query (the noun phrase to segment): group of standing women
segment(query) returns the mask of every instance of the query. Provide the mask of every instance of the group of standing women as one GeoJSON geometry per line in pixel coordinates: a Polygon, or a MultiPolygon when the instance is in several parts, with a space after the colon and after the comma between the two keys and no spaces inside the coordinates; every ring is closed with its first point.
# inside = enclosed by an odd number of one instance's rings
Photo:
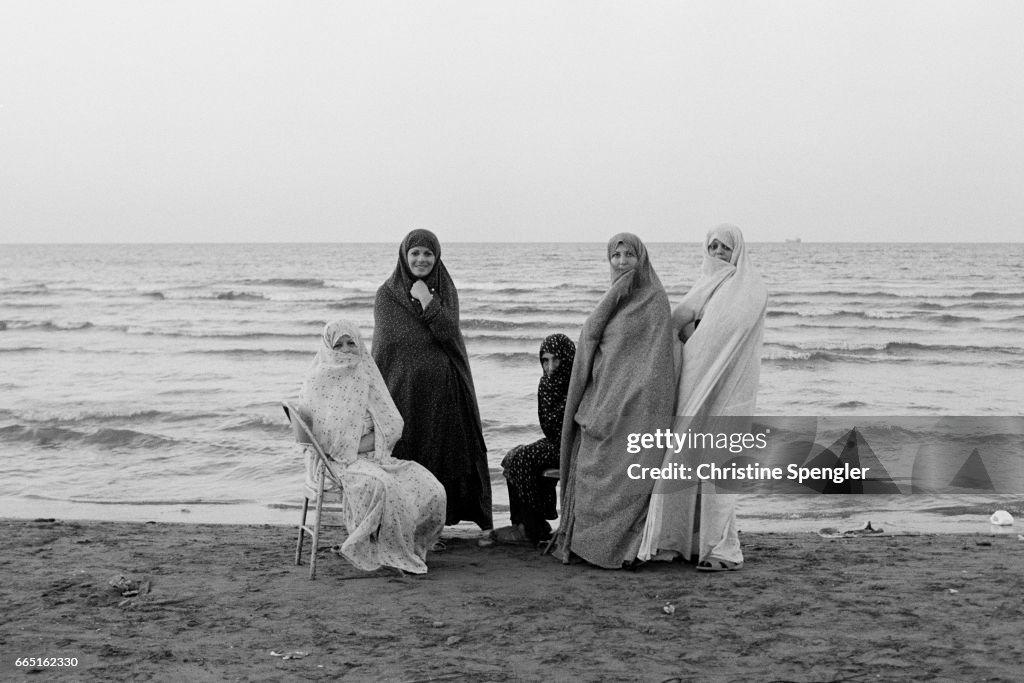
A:
{"type": "MultiPolygon", "coordinates": [[[[659,467],[667,455],[650,449],[628,457],[623,446],[625,432],[696,428],[717,415],[753,415],[767,290],[749,261],[741,232],[733,226],[718,226],[704,240],[702,275],[674,312],[642,240],[626,232],[608,242],[611,285],[585,323],[576,348],[565,335],[550,335],[540,347],[543,374],[538,389],[538,413],[545,438],[510,451],[504,460],[513,529],[533,542],[548,537],[555,512],[554,480],[542,477],[544,469],[559,466],[563,492],[556,552],[566,563],[573,557],[613,569],[641,561],[682,556],[708,571],[735,569],[742,565],[732,496],[718,494],[710,487],[675,490],[625,476],[630,462],[659,467]]],[[[350,532],[342,553],[361,569],[387,565],[415,572],[426,571],[425,558],[444,525],[470,520],[486,531],[492,528],[491,491],[481,422],[465,344],[460,331],[458,292],[443,262],[438,238],[426,230],[413,230],[402,242],[395,271],[376,292],[372,359],[365,353],[357,330],[336,324],[325,329],[323,345],[304,383],[302,412],[311,419],[313,434],[342,449],[345,523],[350,532]],[[339,365],[336,356],[354,355],[339,365]],[[339,410],[358,417],[338,418],[339,410]]]]}
{"type": "MultiPolygon", "coordinates": [[[[643,243],[634,234],[615,235],[607,246],[613,284],[584,325],[563,424],[561,452],[563,506],[557,551],[564,562],[575,556],[602,567],[616,568],[644,561],[682,559],[695,562],[699,571],[739,570],[743,561],[735,520],[735,496],[718,492],[713,482],[696,482],[688,486],[674,480],[631,479],[623,474],[627,464],[636,463],[644,467],[677,464],[675,450],[642,449],[635,456],[623,453],[627,433],[651,433],[670,427],[677,434],[708,432],[725,417],[733,417],[731,429],[754,414],[767,295],[762,279],[750,262],[741,231],[733,225],[722,225],[710,230],[703,244],[701,276],[673,311],[643,243]]],[[[710,456],[697,450],[688,456],[698,461],[710,456]]]]}

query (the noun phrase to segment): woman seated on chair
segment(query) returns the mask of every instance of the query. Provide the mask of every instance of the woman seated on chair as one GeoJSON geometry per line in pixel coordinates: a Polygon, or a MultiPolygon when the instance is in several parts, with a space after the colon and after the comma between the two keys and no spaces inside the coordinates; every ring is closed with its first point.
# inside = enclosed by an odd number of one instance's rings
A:
{"type": "Polygon", "coordinates": [[[438,539],[445,521],[446,499],[444,488],[426,468],[414,462],[394,459],[389,455],[402,433],[403,421],[377,368],[364,346],[358,327],[347,321],[339,320],[326,325],[320,347],[303,384],[299,410],[309,422],[312,433],[326,453],[338,462],[339,484],[342,488],[342,513],[348,536],[341,548],[341,554],[359,569],[371,570],[386,566],[418,574],[427,572],[426,555],[438,539]]]}
{"type": "Polygon", "coordinates": [[[547,521],[556,518],[556,478],[545,477],[544,472],[549,469],[558,469],[560,462],[559,451],[566,398],[575,355],[575,344],[565,334],[553,334],[544,339],[539,349],[539,358],[543,373],[540,379],[537,395],[539,422],[545,437],[528,445],[520,445],[511,449],[502,461],[509,495],[511,526],[495,530],[494,537],[498,542],[513,543],[521,542],[538,543],[550,537],[551,528],[547,521]]]}

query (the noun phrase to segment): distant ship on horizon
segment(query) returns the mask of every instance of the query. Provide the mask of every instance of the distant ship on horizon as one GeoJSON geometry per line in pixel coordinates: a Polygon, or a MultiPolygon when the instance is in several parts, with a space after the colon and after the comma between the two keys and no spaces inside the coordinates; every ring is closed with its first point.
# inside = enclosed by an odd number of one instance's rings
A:
{"type": "Polygon", "coordinates": [[[786,238],[785,241],[787,243],[801,243],[801,238],[797,237],[795,238],[786,238]]]}

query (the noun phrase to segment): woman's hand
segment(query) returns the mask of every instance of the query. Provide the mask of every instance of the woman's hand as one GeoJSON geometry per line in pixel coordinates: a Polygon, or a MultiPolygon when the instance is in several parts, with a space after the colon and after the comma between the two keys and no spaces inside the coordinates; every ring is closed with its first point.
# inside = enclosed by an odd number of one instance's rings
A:
{"type": "Polygon", "coordinates": [[[684,328],[695,320],[696,316],[694,309],[681,303],[672,310],[672,318],[673,324],[677,329],[684,328]]]}
{"type": "Polygon", "coordinates": [[[372,430],[361,437],[357,450],[360,454],[372,452],[375,446],[375,433],[372,430]]]}
{"type": "Polygon", "coordinates": [[[696,317],[696,312],[688,306],[681,304],[675,307],[672,311],[672,320],[673,326],[676,331],[679,340],[685,343],[692,334],[695,328],[693,324],[696,317]]]}
{"type": "Polygon", "coordinates": [[[428,287],[422,280],[417,280],[413,285],[410,291],[410,295],[421,303],[422,308],[425,310],[432,300],[433,296],[428,287]]]}

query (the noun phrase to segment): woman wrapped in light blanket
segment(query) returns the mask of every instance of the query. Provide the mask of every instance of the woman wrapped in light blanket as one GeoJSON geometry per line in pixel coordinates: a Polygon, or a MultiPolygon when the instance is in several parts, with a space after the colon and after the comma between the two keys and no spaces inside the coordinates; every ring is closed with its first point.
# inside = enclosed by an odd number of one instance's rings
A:
{"type": "Polygon", "coordinates": [[[338,478],[343,490],[343,519],[348,535],[341,547],[341,554],[359,569],[372,570],[385,566],[419,574],[427,572],[426,556],[440,536],[445,520],[446,498],[444,488],[426,468],[414,462],[391,458],[391,452],[402,433],[403,421],[377,368],[364,345],[358,328],[348,321],[339,320],[325,325],[321,346],[308,371],[297,407],[323,449],[340,463],[338,478]]]}
{"type": "MultiPolygon", "coordinates": [[[[733,225],[721,225],[709,231],[702,247],[701,275],[673,312],[673,324],[683,344],[681,373],[677,387],[674,433],[749,430],[755,409],[768,292],[760,275],[750,261],[741,230],[733,225]]],[[[641,560],[679,558],[696,562],[698,571],[724,571],[740,569],[743,562],[735,516],[735,495],[721,492],[712,481],[684,484],[670,480],[661,480],[654,486],[639,555],[641,560]]],[[[697,448],[682,451],[692,461],[685,463],[693,471],[699,461],[712,462],[721,456],[697,448]]],[[[679,451],[667,450],[663,465],[679,465],[679,451]]]]}

